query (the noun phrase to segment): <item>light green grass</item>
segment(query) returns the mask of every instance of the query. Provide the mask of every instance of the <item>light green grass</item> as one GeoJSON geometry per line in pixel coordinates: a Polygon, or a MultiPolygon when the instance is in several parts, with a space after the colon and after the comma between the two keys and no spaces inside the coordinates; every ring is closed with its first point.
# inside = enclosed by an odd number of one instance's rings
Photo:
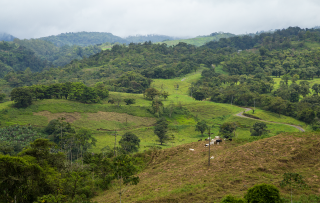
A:
{"type": "Polygon", "coordinates": [[[303,122],[288,116],[282,115],[279,118],[279,114],[278,114],[271,112],[259,109],[256,108],[255,112],[251,111],[246,112],[247,114],[251,114],[255,116],[261,118],[259,119],[270,121],[289,124],[300,126],[302,127],[306,127],[306,124],[303,122]]]}
{"type": "Polygon", "coordinates": [[[8,108],[14,103],[11,101],[7,101],[9,102],[0,103],[0,110],[7,108],[8,108]]]}
{"type": "Polygon", "coordinates": [[[165,43],[169,46],[173,46],[178,44],[179,42],[183,42],[189,44],[197,46],[201,46],[207,43],[208,42],[213,41],[217,41],[221,38],[227,38],[232,36],[236,36],[234,34],[226,33],[222,34],[221,34],[214,36],[210,36],[200,37],[192,38],[188,39],[174,40],[159,42],[160,44],[165,43]]]}

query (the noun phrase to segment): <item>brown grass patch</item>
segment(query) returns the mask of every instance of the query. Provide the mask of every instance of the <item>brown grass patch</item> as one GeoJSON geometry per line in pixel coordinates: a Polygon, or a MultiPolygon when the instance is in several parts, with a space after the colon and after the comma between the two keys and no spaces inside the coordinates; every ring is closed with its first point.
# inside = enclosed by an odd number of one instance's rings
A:
{"type": "Polygon", "coordinates": [[[71,113],[52,113],[48,111],[43,111],[39,112],[34,112],[33,115],[37,115],[44,116],[48,118],[48,121],[50,121],[54,119],[58,119],[58,118],[62,117],[66,118],[66,121],[71,123],[77,120],[81,119],[81,114],[77,112],[71,113]]]}
{"type": "Polygon", "coordinates": [[[88,120],[101,121],[99,120],[115,121],[123,123],[127,122],[130,123],[134,123],[137,125],[151,126],[152,125],[156,122],[156,119],[154,118],[133,116],[125,113],[107,112],[102,112],[100,111],[96,113],[86,113],[87,117],[88,120]]]}
{"type": "Polygon", "coordinates": [[[77,120],[84,119],[82,120],[102,121],[100,120],[112,121],[116,121],[122,123],[134,123],[138,126],[151,126],[156,122],[155,118],[133,116],[125,113],[107,112],[102,112],[100,111],[96,113],[84,113],[85,116],[83,116],[79,113],[78,112],[70,113],[52,113],[48,111],[43,111],[39,112],[34,112],[33,115],[37,115],[44,116],[48,118],[48,121],[62,117],[66,118],[66,121],[71,123],[77,120]]]}
{"type": "MultiPolygon", "coordinates": [[[[319,180],[320,174],[319,168],[320,164],[320,135],[311,133],[309,134],[295,133],[297,134],[284,134],[245,144],[240,146],[234,142],[227,142],[211,148],[211,156],[215,156],[208,168],[208,148],[204,147],[205,142],[196,142],[180,146],[154,152],[151,156],[150,162],[148,166],[143,172],[139,174],[140,180],[139,184],[135,186],[129,186],[129,190],[135,192],[128,192],[123,198],[125,202],[196,202],[216,202],[220,201],[222,197],[228,194],[232,194],[238,196],[243,196],[248,188],[256,184],[264,183],[276,185],[278,188],[285,172],[292,172],[301,174],[306,179],[307,183],[310,187],[306,189],[296,190],[294,194],[296,198],[303,194],[318,194],[320,189],[320,184],[319,180]],[[193,148],[196,151],[190,151],[189,148],[193,148]]],[[[111,189],[100,196],[93,199],[99,203],[108,202],[118,202],[118,195],[117,191],[111,189]]],[[[280,189],[282,194],[288,198],[291,190],[285,189],[280,189]]]]}

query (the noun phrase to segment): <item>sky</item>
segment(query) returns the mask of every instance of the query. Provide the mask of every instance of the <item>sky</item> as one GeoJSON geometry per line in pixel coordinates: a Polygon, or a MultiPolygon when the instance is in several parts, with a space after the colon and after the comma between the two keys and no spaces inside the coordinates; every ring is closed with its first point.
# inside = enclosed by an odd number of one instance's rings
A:
{"type": "Polygon", "coordinates": [[[92,32],[108,32],[122,37],[139,34],[143,35],[148,34],[159,34],[179,37],[184,36],[192,37],[202,35],[207,35],[214,32],[228,32],[236,34],[255,33],[256,31],[286,28],[290,26],[298,26],[302,28],[309,28],[320,25],[320,0],[89,0],[0,0],[0,32],[5,32],[21,39],[36,38],[70,32],[79,32],[83,31],[92,32]]]}

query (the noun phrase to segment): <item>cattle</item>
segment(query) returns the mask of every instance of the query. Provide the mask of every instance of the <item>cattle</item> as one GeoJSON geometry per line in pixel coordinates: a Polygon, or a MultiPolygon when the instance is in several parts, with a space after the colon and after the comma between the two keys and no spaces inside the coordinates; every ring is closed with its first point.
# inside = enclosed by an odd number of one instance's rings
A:
{"type": "Polygon", "coordinates": [[[199,139],[198,142],[203,140],[201,139],[199,139]]]}
{"type": "Polygon", "coordinates": [[[188,150],[193,151],[195,150],[190,148],[190,149],[188,150]]]}

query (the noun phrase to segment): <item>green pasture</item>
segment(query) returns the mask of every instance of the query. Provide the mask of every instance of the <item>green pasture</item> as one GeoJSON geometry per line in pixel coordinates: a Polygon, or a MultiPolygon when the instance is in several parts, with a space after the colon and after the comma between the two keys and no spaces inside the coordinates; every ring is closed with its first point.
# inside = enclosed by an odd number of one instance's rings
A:
{"type": "Polygon", "coordinates": [[[253,111],[249,111],[245,113],[250,114],[251,114],[257,117],[258,117],[263,120],[271,121],[276,122],[290,124],[300,126],[303,128],[306,127],[306,124],[303,122],[288,116],[282,115],[281,114],[279,118],[279,114],[263,110],[259,109],[256,108],[256,109],[253,114],[253,111]]]}

